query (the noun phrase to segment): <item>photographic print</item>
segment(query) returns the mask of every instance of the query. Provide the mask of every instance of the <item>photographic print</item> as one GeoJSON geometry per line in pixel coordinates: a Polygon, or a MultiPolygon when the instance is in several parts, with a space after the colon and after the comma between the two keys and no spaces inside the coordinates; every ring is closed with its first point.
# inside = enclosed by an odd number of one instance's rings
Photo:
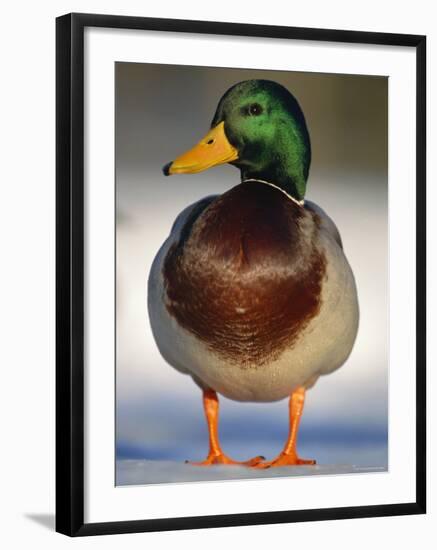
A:
{"type": "Polygon", "coordinates": [[[426,274],[426,37],[419,35],[90,14],[66,14],[56,20],[56,531],[77,536],[417,514],[426,513],[426,274]]]}
{"type": "Polygon", "coordinates": [[[116,485],[126,485],[339,474],[355,475],[382,472],[388,470],[388,144],[388,79],[382,76],[329,74],[116,62],[115,69],[116,273],[116,485]]]}

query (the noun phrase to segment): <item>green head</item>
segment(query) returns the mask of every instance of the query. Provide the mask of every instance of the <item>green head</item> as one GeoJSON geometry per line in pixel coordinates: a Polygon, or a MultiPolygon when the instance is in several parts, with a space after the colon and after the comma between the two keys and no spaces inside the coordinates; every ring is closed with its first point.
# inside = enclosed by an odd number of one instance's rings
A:
{"type": "Polygon", "coordinates": [[[296,99],[287,89],[275,82],[266,80],[249,80],[238,83],[228,90],[220,100],[211,125],[211,130],[195,148],[167,166],[165,170],[166,174],[200,171],[217,164],[228,162],[238,167],[241,172],[242,181],[253,178],[265,180],[278,186],[299,200],[304,198],[311,157],[310,140],[304,116],[296,99]],[[197,165],[193,163],[193,157],[202,158],[197,165]]]}

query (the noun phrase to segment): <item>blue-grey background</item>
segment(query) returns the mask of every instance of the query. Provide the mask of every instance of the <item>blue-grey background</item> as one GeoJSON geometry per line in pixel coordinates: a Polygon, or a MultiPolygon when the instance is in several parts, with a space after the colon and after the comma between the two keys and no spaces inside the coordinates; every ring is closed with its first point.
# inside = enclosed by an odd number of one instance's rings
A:
{"type": "MultiPolygon", "coordinates": [[[[115,68],[116,98],[116,193],[117,215],[116,240],[116,430],[117,484],[135,484],[206,479],[378,470],[387,468],[388,393],[387,320],[387,79],[380,77],[244,70],[124,63],[117,63],[115,68]],[[161,358],[153,339],[147,315],[147,276],[155,254],[166,237],[176,216],[186,205],[212,193],[222,193],[239,182],[239,172],[231,166],[221,166],[200,174],[164,178],[161,167],[193,145],[206,133],[220,97],[234,83],[249,78],[268,78],[282,83],[296,96],[305,114],[311,138],[313,157],[306,196],[325,209],[339,227],[346,252],[356,277],[361,313],[358,338],[350,358],[340,370],[322,379],[308,392],[299,439],[300,456],[316,459],[320,467],[313,469],[278,469],[258,472],[237,468],[197,468],[183,464],[186,459],[201,460],[207,455],[207,436],[200,391],[190,378],[175,371],[161,358]]],[[[288,408],[286,400],[269,404],[236,403],[221,397],[220,435],[224,449],[232,458],[243,459],[260,454],[272,459],[281,449],[288,432],[288,408]]]]}

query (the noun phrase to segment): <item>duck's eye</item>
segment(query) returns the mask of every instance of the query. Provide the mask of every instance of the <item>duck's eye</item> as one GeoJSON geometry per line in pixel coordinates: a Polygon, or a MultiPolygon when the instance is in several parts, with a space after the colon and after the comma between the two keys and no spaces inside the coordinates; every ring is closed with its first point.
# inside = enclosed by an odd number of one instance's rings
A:
{"type": "Polygon", "coordinates": [[[263,111],[263,110],[260,104],[256,103],[252,104],[248,107],[248,114],[251,116],[259,116],[263,111]]]}

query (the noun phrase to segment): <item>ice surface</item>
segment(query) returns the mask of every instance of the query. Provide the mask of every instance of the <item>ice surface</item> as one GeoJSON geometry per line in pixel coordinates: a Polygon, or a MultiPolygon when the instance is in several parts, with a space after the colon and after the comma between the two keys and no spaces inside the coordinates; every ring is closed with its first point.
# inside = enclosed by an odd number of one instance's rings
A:
{"type": "Polygon", "coordinates": [[[141,460],[126,459],[117,461],[116,480],[116,485],[137,485],[178,482],[247,479],[299,476],[306,476],[335,474],[339,475],[345,474],[386,471],[386,466],[359,466],[347,464],[342,465],[334,464],[307,466],[293,466],[258,470],[241,466],[226,466],[216,465],[207,467],[197,466],[174,461],[154,460],[141,460]]]}

